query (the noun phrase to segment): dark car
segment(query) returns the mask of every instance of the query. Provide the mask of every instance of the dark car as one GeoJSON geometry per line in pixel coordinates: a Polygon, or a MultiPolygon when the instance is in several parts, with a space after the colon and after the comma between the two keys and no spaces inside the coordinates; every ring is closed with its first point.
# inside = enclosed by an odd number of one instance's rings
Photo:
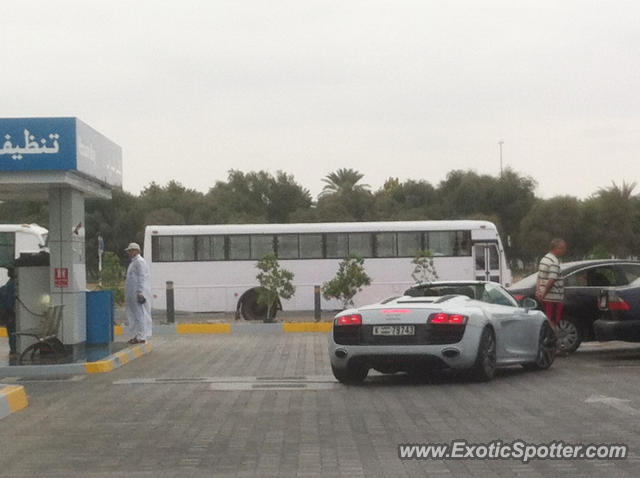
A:
{"type": "MultiPolygon", "coordinates": [[[[602,317],[603,312],[599,307],[599,299],[602,291],[636,291],[640,295],[640,262],[625,260],[588,260],[561,264],[561,269],[564,280],[565,291],[563,319],[559,325],[559,332],[564,350],[569,353],[575,351],[582,341],[596,340],[594,329],[594,322],[602,317]]],[[[534,298],[537,272],[512,285],[509,290],[518,301],[526,297],[534,298]]],[[[617,320],[632,320],[640,318],[640,303],[627,303],[628,310],[616,310],[617,320]]],[[[619,305],[613,307],[625,308],[626,306],[619,305]]]]}
{"type": "Polygon", "coordinates": [[[632,311],[640,311],[640,278],[625,287],[617,288],[610,290],[603,290],[600,295],[599,306],[602,311],[600,318],[594,322],[594,331],[596,338],[600,341],[620,340],[630,342],[640,342],[640,315],[632,311]]]}

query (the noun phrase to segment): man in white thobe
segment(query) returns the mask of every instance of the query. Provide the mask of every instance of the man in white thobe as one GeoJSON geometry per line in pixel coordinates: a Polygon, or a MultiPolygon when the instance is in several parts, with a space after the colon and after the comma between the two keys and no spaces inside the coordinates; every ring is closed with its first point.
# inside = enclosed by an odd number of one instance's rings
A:
{"type": "Polygon", "coordinates": [[[125,306],[128,323],[129,332],[132,337],[129,343],[144,343],[152,334],[151,299],[151,289],[149,269],[147,263],[140,254],[140,246],[136,243],[130,243],[126,250],[131,260],[127,270],[127,274],[125,284],[125,306]]]}

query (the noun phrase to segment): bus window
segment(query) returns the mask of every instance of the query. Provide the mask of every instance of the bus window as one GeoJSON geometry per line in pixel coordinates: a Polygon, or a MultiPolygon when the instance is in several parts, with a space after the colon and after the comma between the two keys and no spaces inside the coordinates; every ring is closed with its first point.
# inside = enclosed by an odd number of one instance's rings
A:
{"type": "Polygon", "coordinates": [[[300,258],[305,259],[316,259],[323,258],[322,239],[322,234],[302,234],[299,236],[300,248],[300,258]]]}
{"type": "Polygon", "coordinates": [[[250,257],[250,237],[246,235],[239,235],[233,236],[229,236],[229,259],[234,260],[248,260],[250,257]]]}
{"type": "Polygon", "coordinates": [[[417,232],[398,232],[397,237],[398,257],[414,257],[417,255],[418,251],[422,249],[421,242],[421,233],[417,232]]]}
{"type": "Polygon", "coordinates": [[[274,238],[272,235],[251,235],[251,258],[254,259],[259,260],[263,257],[268,254],[273,254],[274,252],[273,242],[274,238]]]}
{"type": "Polygon", "coordinates": [[[6,267],[11,264],[14,260],[15,246],[15,233],[11,232],[0,232],[0,267],[6,267]]]}
{"type": "Polygon", "coordinates": [[[341,233],[331,233],[326,235],[326,258],[345,258],[348,254],[348,238],[347,234],[341,233]]]}
{"type": "Polygon", "coordinates": [[[213,260],[213,254],[211,248],[211,236],[204,236],[200,235],[196,237],[196,261],[206,261],[213,260]]]}
{"type": "Polygon", "coordinates": [[[453,252],[455,256],[471,256],[471,236],[470,231],[456,231],[456,239],[453,252]]]}
{"type": "Polygon", "coordinates": [[[224,236],[210,236],[200,235],[196,237],[196,260],[200,261],[225,260],[224,249],[224,236]]]}
{"type": "Polygon", "coordinates": [[[152,245],[153,256],[153,260],[160,262],[168,262],[172,261],[172,237],[168,236],[160,236],[158,237],[154,237],[156,244],[152,245]]]}
{"type": "Polygon", "coordinates": [[[454,248],[456,236],[456,233],[451,231],[432,231],[426,233],[425,243],[427,244],[427,248],[436,256],[454,256],[454,248]]]}
{"type": "Polygon", "coordinates": [[[195,236],[175,236],[173,239],[173,261],[182,262],[195,261],[195,236]]]}
{"type": "Polygon", "coordinates": [[[368,233],[349,233],[349,255],[354,255],[363,258],[369,257],[373,257],[372,238],[372,234],[368,233]]]}
{"type": "Polygon", "coordinates": [[[397,257],[396,238],[396,233],[375,233],[376,257],[397,257]]]}
{"type": "Polygon", "coordinates": [[[286,235],[281,235],[277,236],[277,254],[278,258],[285,259],[297,259],[299,255],[298,248],[298,235],[294,234],[288,234],[286,235]]]}

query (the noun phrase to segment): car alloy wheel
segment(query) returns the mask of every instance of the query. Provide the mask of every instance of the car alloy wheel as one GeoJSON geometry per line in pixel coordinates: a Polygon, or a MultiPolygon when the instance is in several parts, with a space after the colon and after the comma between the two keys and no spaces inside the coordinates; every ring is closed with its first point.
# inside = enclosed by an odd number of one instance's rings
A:
{"type": "Polygon", "coordinates": [[[472,376],[479,381],[487,381],[492,379],[494,375],[496,366],[496,344],[493,332],[488,326],[483,331],[480,340],[476,361],[472,369],[472,376]]]}
{"type": "Polygon", "coordinates": [[[535,362],[523,364],[523,368],[530,370],[541,370],[548,369],[552,364],[555,358],[557,347],[557,338],[551,326],[548,321],[544,321],[540,329],[537,356],[535,362]]]}
{"type": "Polygon", "coordinates": [[[570,353],[574,352],[579,346],[581,342],[581,334],[579,328],[572,320],[566,319],[562,319],[557,325],[557,335],[559,344],[563,352],[570,353]]]}

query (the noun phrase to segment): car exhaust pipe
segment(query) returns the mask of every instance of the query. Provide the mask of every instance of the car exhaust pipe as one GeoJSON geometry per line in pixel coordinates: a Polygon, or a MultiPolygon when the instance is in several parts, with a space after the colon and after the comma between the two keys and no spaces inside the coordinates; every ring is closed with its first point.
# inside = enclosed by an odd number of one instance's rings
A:
{"type": "Polygon", "coordinates": [[[342,358],[340,359],[346,358],[347,354],[348,354],[346,350],[344,349],[337,349],[335,352],[335,356],[338,358],[342,358]]]}
{"type": "Polygon", "coordinates": [[[447,358],[454,358],[459,356],[461,352],[457,349],[453,348],[448,348],[442,351],[442,355],[447,358]]]}

